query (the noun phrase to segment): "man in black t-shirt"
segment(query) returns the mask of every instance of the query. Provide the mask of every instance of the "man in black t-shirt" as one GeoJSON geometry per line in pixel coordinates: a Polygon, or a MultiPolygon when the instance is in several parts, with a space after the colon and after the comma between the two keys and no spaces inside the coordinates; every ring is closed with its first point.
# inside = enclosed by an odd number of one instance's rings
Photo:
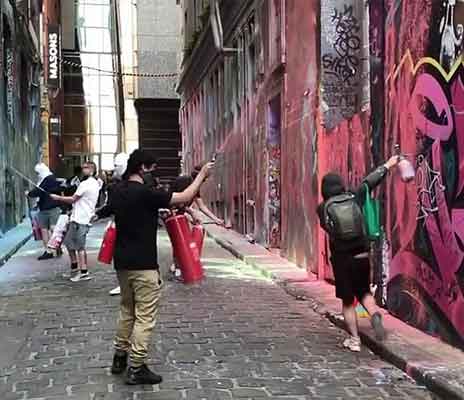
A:
{"type": "Polygon", "coordinates": [[[130,156],[123,181],[115,187],[107,205],[96,214],[101,218],[114,215],[117,233],[114,257],[114,263],[121,289],[120,317],[115,340],[115,352],[112,368],[114,374],[122,373],[126,369],[130,353],[130,366],[126,383],[131,385],[140,384],[159,384],[163,379],[149,370],[146,364],[148,345],[156,321],[162,285],[157,258],[157,222],[158,209],[169,208],[178,204],[191,202],[199,190],[202,183],[206,178],[213,164],[206,164],[191,185],[180,193],[172,193],[161,190],[156,190],[145,184],[143,177],[153,169],[156,161],[150,153],[136,149],[130,156]]]}

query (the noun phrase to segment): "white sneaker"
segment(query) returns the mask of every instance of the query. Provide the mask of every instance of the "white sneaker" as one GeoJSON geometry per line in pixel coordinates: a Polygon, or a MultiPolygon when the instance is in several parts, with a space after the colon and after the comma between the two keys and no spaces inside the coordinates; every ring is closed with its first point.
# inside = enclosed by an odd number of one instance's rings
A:
{"type": "Polygon", "coordinates": [[[68,272],[64,273],[63,273],[62,277],[65,279],[70,279],[74,277],[79,274],[78,268],[76,271],[72,270],[68,272]]]}
{"type": "Polygon", "coordinates": [[[116,288],[115,288],[108,293],[112,296],[120,295],[121,294],[121,290],[119,286],[116,288]]]}
{"type": "Polygon", "coordinates": [[[343,347],[347,348],[352,351],[355,352],[360,352],[361,350],[361,341],[359,337],[348,337],[343,343],[343,347]]]}
{"type": "Polygon", "coordinates": [[[88,272],[86,273],[79,272],[79,273],[69,279],[73,282],[86,281],[87,281],[91,279],[91,277],[88,272]]]}

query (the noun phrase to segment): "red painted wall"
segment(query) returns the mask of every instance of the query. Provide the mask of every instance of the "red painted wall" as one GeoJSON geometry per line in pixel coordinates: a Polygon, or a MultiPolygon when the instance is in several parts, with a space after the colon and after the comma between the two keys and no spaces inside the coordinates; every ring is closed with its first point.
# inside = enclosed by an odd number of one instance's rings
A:
{"type": "MultiPolygon", "coordinates": [[[[284,101],[285,105],[282,164],[283,176],[282,222],[283,242],[283,254],[308,269],[317,272],[318,266],[318,243],[319,239],[318,224],[315,211],[318,203],[318,179],[317,175],[318,163],[317,159],[318,155],[317,145],[318,135],[317,113],[318,89],[318,49],[319,45],[318,22],[319,7],[318,2],[303,2],[296,0],[287,1],[286,20],[286,50],[287,58],[284,101]],[[305,16],[303,24],[302,14],[305,16]]],[[[325,157],[324,150],[319,155],[321,159],[325,157]]]]}

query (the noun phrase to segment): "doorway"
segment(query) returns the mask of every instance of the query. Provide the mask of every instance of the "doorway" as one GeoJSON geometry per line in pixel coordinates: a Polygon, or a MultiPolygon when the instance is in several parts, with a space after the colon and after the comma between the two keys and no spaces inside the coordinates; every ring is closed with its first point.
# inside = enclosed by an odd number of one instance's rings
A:
{"type": "Polygon", "coordinates": [[[267,203],[268,247],[271,249],[279,249],[281,245],[281,98],[280,93],[269,102],[268,113],[267,146],[267,203]]]}

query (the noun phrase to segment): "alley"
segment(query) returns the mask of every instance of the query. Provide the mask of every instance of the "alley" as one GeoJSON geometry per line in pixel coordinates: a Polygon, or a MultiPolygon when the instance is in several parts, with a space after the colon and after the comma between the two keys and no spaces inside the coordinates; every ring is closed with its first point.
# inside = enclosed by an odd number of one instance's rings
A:
{"type": "MultiPolygon", "coordinates": [[[[294,300],[279,287],[208,240],[204,258],[208,279],[196,288],[167,282],[162,309],[153,343],[151,366],[165,378],[161,387],[126,387],[120,377],[111,376],[109,371],[112,355],[111,341],[117,316],[118,298],[108,296],[108,291],[115,286],[115,276],[111,268],[100,266],[94,267],[92,281],[72,284],[61,277],[67,267],[67,258],[40,263],[35,260],[40,248],[31,241],[0,270],[0,368],[0,400],[59,400],[63,399],[86,400],[165,400],[282,399],[291,400],[316,399],[432,399],[430,395],[401,372],[382,361],[365,349],[357,355],[342,350],[340,346],[344,333],[310,310],[305,302],[294,300]]],[[[159,239],[162,265],[165,269],[170,259],[170,244],[165,233],[161,231],[159,239]]],[[[91,265],[94,265],[103,227],[99,225],[91,230],[91,265]]]]}

